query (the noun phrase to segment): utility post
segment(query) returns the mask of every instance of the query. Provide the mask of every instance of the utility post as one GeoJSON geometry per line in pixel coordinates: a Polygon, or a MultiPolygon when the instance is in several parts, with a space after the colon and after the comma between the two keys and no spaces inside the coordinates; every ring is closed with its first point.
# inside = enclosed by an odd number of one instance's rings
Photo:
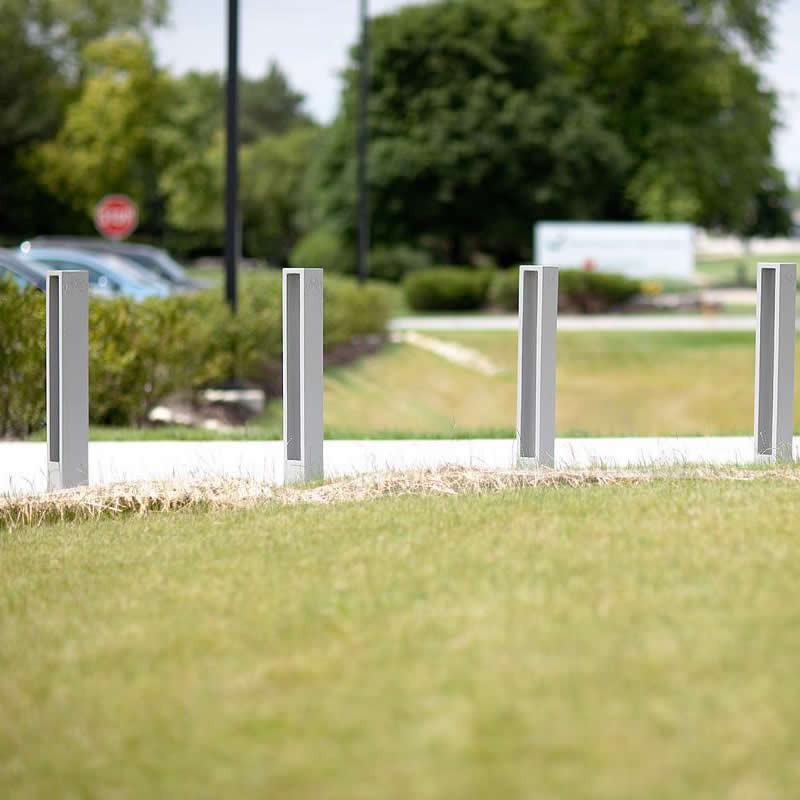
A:
{"type": "Polygon", "coordinates": [[[360,0],[360,28],[361,32],[359,78],[359,95],[357,149],[358,168],[357,173],[358,209],[358,278],[360,283],[365,283],[368,277],[368,257],[370,237],[367,154],[368,148],[369,60],[368,0],[360,0]]]}
{"type": "Polygon", "coordinates": [[[558,305],[558,268],[543,266],[521,266],[519,276],[518,389],[515,460],[518,467],[555,467],[556,358],[556,340],[558,305]]]}
{"type": "Polygon", "coordinates": [[[46,287],[46,353],[47,457],[48,491],[52,491],[77,487],[88,483],[88,298],[89,294],[88,271],[48,271],[46,287]]]}
{"type": "Polygon", "coordinates": [[[226,177],[225,200],[225,267],[226,275],[225,288],[226,300],[234,313],[237,308],[237,264],[240,253],[239,208],[238,192],[239,188],[238,161],[239,133],[238,64],[239,0],[228,0],[228,58],[226,88],[226,177]]]}
{"type": "Polygon", "coordinates": [[[774,463],[793,460],[794,387],[796,321],[796,293],[797,265],[793,263],[758,263],[757,268],[757,309],[754,436],[756,462],[774,463]]]}

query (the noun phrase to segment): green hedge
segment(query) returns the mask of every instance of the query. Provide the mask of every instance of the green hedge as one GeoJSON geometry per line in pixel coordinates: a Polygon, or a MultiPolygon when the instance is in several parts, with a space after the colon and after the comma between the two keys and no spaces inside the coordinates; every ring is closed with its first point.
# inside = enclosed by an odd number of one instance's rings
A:
{"type": "Polygon", "coordinates": [[[492,274],[486,271],[454,267],[439,267],[418,271],[407,276],[404,282],[406,300],[410,308],[416,311],[461,311],[479,309],[487,305],[492,274]]]}
{"type": "MultiPolygon", "coordinates": [[[[559,310],[576,313],[602,313],[620,307],[643,290],[640,282],[621,275],[577,270],[559,270],[559,310]]],[[[492,301],[507,310],[514,311],[518,309],[518,288],[519,274],[517,269],[510,269],[498,275],[492,286],[492,301]]]]}
{"type": "MultiPolygon", "coordinates": [[[[319,228],[304,236],[293,249],[290,255],[291,265],[298,267],[320,267],[336,273],[354,275],[357,270],[357,257],[354,248],[347,245],[335,231],[329,228],[319,228]]],[[[391,282],[401,282],[406,275],[432,266],[432,260],[426,252],[404,245],[396,246],[379,246],[369,251],[368,262],[369,278],[391,282]]]]}
{"type": "MultiPolygon", "coordinates": [[[[217,290],[135,303],[124,298],[91,301],[89,340],[90,396],[90,420],[93,424],[128,425],[144,423],[150,410],[177,390],[197,390],[236,378],[273,390],[280,371],[282,340],[280,277],[279,273],[243,274],[238,314],[232,316],[217,290]]],[[[31,290],[21,293],[12,283],[0,283],[0,428],[0,435],[24,435],[45,424],[44,294],[31,290]]],[[[346,279],[327,276],[325,282],[324,348],[327,352],[358,337],[385,331],[389,308],[382,290],[358,287],[346,279]]]]}
{"type": "Polygon", "coordinates": [[[20,291],[10,279],[3,277],[0,281],[0,436],[14,435],[21,436],[42,425],[45,415],[45,311],[44,294],[34,289],[20,291]]]}
{"type": "Polygon", "coordinates": [[[400,282],[408,275],[432,267],[432,260],[426,252],[405,246],[385,246],[376,248],[369,253],[369,271],[370,277],[395,283],[400,282]]]}
{"type": "Polygon", "coordinates": [[[289,258],[291,266],[303,268],[322,268],[330,271],[346,274],[355,272],[356,257],[353,248],[346,246],[339,235],[333,230],[329,228],[318,228],[303,236],[291,251],[289,258]]]}

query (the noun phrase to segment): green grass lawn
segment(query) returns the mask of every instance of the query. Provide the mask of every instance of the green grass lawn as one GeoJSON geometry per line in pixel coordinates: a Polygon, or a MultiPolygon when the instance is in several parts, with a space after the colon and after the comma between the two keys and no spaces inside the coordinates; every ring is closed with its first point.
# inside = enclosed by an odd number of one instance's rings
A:
{"type": "Polygon", "coordinates": [[[740,283],[743,277],[745,283],[755,286],[756,282],[756,266],[758,262],[797,263],[800,259],[800,254],[796,253],[786,254],[764,255],[754,255],[738,257],[710,257],[698,258],[696,264],[698,273],[708,278],[711,284],[719,284],[732,285],[740,283]]]}
{"type": "Polygon", "coordinates": [[[484,496],[394,498],[358,505],[266,507],[234,513],[172,514],[0,532],[0,797],[18,800],[55,797],[182,798],[539,798],[580,799],[794,798],[800,781],[800,692],[800,582],[799,495],[796,484],[773,474],[745,482],[661,479],[646,485],[528,490],[484,496]]]}
{"type": "MultiPolygon", "coordinates": [[[[557,429],[559,435],[720,435],[752,433],[754,370],[754,333],[740,333],[609,333],[559,333],[557,345],[557,429]]],[[[441,436],[513,436],[516,410],[516,334],[512,332],[435,333],[435,337],[464,344],[484,354],[502,368],[502,374],[491,378],[408,345],[392,345],[376,356],[325,373],[325,422],[332,435],[353,436],[416,435],[441,436]]],[[[280,402],[270,406],[264,421],[279,430],[280,402]]]]}
{"type": "MultiPolygon", "coordinates": [[[[557,345],[557,431],[559,436],[692,435],[752,435],[754,371],[754,333],[742,332],[568,333],[559,333],[557,345]]],[[[407,344],[391,344],[377,354],[325,372],[325,418],[327,438],[513,437],[516,411],[516,334],[512,332],[437,332],[432,336],[466,345],[489,357],[502,371],[492,378],[407,344]]],[[[242,431],[222,434],[196,429],[176,428],[135,430],[94,428],[90,434],[95,440],[158,439],[274,439],[282,437],[281,400],[272,400],[263,415],[242,431]]],[[[800,401],[800,380],[795,387],[800,401]]]]}

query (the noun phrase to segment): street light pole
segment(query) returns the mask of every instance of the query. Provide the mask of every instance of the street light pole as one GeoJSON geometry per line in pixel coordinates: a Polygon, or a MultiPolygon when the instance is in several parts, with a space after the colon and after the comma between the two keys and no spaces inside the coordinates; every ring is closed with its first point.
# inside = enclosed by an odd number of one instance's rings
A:
{"type": "Polygon", "coordinates": [[[360,25],[361,35],[359,77],[359,99],[357,144],[358,172],[357,176],[358,206],[358,278],[361,283],[366,282],[368,275],[368,256],[370,235],[367,162],[368,140],[369,55],[368,8],[368,0],[360,0],[360,25]]]}
{"type": "Polygon", "coordinates": [[[238,64],[239,0],[228,0],[228,57],[226,91],[226,177],[225,200],[225,268],[226,274],[225,289],[226,299],[232,311],[237,312],[237,263],[239,255],[238,172],[238,155],[239,135],[238,112],[239,108],[238,95],[238,64]]]}

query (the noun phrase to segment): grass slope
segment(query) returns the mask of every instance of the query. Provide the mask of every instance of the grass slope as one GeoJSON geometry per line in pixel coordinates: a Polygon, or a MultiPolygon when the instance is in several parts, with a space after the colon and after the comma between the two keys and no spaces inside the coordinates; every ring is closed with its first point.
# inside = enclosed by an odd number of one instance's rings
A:
{"type": "Polygon", "coordinates": [[[796,534],[800,497],[793,485],[764,477],[744,483],[664,480],[644,486],[563,488],[455,498],[407,497],[321,508],[271,506],[230,514],[180,514],[0,532],[0,796],[24,800],[41,797],[522,798],[794,798],[799,780],[800,695],[795,689],[800,660],[800,541],[796,534]]]}
{"type": "MultiPolygon", "coordinates": [[[[560,333],[557,344],[557,435],[623,436],[628,435],[744,435],[752,432],[754,365],[754,333],[685,333],[662,332],[634,333],[560,333]]],[[[391,436],[513,436],[516,411],[516,334],[509,332],[436,333],[437,338],[460,343],[481,352],[502,368],[502,374],[492,378],[407,345],[393,345],[378,355],[326,374],[325,418],[330,433],[344,437],[391,436]]],[[[280,403],[273,403],[266,417],[272,427],[279,426],[280,403]]]]}
{"type": "Polygon", "coordinates": [[[755,287],[756,281],[757,264],[761,262],[768,263],[798,263],[800,259],[800,254],[796,252],[785,254],[763,255],[707,257],[697,258],[697,271],[708,278],[712,284],[736,285],[743,279],[755,287]]]}
{"type": "MultiPolygon", "coordinates": [[[[754,367],[754,332],[566,333],[557,336],[557,432],[559,436],[747,435],[752,433],[754,367]]],[[[325,372],[325,417],[327,438],[485,438],[513,437],[516,411],[516,334],[512,332],[437,332],[436,338],[456,342],[479,351],[501,367],[500,375],[489,377],[407,344],[390,345],[376,355],[325,372]]],[[[162,439],[279,439],[282,434],[281,402],[270,402],[264,415],[241,432],[221,433],[188,428],[125,429],[92,429],[93,440],[162,439]]],[[[796,382],[796,402],[800,400],[800,381],[796,382]]],[[[800,375],[800,348],[796,368],[800,375]]]]}

